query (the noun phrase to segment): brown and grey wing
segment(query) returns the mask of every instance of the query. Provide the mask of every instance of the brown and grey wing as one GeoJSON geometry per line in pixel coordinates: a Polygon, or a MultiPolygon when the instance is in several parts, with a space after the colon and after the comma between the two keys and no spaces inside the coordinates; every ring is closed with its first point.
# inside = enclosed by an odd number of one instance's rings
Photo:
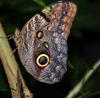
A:
{"type": "Polygon", "coordinates": [[[34,77],[41,82],[50,83],[48,84],[53,84],[60,81],[62,79],[63,75],[66,71],[66,65],[68,56],[67,55],[67,51],[68,49],[66,40],[67,40],[72,23],[73,20],[75,16],[76,12],[77,9],[75,4],[70,2],[65,2],[59,1],[55,3],[54,3],[49,6],[51,10],[49,12],[45,9],[44,9],[40,12],[43,14],[37,14],[30,19],[23,28],[20,35],[21,35],[22,39],[21,38],[18,40],[23,40],[20,42],[24,42],[20,45],[19,43],[18,49],[19,55],[22,62],[27,71],[34,77]],[[45,55],[49,57],[49,63],[47,63],[47,66],[43,67],[38,66],[36,63],[38,56],[40,57],[41,55],[45,55]],[[38,33],[38,37],[37,35],[38,33]]]}

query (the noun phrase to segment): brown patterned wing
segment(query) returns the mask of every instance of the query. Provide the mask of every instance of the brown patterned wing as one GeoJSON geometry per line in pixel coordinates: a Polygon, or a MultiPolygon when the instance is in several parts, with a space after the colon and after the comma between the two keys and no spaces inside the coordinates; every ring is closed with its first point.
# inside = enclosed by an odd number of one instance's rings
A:
{"type": "Polygon", "coordinates": [[[66,65],[68,56],[67,55],[67,51],[68,49],[66,40],[67,40],[73,20],[75,16],[77,8],[75,4],[71,2],[65,2],[59,1],[49,5],[49,6],[51,10],[49,12],[45,9],[42,10],[40,14],[37,14],[30,19],[23,28],[21,32],[22,33],[15,33],[15,41],[18,47],[18,52],[21,60],[26,70],[34,77],[41,82],[52,84],[53,84],[60,81],[67,70],[67,69],[66,65]]]}

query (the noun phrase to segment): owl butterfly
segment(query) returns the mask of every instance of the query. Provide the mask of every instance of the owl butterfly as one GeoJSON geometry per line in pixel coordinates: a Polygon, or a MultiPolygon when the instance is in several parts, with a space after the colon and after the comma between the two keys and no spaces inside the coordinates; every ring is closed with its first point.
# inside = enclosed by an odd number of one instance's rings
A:
{"type": "Polygon", "coordinates": [[[16,44],[18,47],[18,52],[23,65],[24,65],[25,69],[35,78],[39,81],[42,82],[50,84],[53,84],[60,81],[67,70],[67,69],[66,65],[68,56],[67,55],[68,46],[67,48],[67,41],[66,43],[69,34],[73,19],[74,19],[77,9],[76,5],[74,3],[70,2],[67,2],[59,1],[47,6],[50,8],[50,12],[45,9],[42,10],[40,14],[37,14],[30,19],[25,25],[22,30],[21,33],[15,33],[15,40],[16,44]]]}

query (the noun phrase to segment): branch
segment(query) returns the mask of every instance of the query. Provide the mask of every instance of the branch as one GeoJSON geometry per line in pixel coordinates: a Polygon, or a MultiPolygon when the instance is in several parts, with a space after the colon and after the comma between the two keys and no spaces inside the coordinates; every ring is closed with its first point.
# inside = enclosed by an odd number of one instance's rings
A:
{"type": "Polygon", "coordinates": [[[90,69],[80,81],[69,93],[66,97],[67,98],[73,98],[77,93],[78,95],[78,93],[83,85],[89,78],[95,71],[100,65],[100,60],[92,67],[94,68],[90,69]]]}
{"type": "Polygon", "coordinates": [[[25,83],[21,74],[20,70],[16,61],[15,62],[15,58],[12,51],[8,41],[5,34],[1,24],[0,22],[0,55],[4,68],[6,74],[10,87],[12,95],[12,98],[24,98],[29,97],[27,98],[32,98],[32,95],[25,84],[25,83]],[[22,97],[23,96],[25,97],[22,97]]]}

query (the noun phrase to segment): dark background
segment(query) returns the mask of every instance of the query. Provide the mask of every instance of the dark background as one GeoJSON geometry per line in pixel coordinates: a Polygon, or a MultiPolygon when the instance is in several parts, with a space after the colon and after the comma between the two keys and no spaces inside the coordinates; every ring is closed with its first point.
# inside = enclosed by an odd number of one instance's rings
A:
{"type": "MultiPolygon", "coordinates": [[[[71,0],[76,4],[78,9],[77,12],[76,16],[74,20],[67,43],[68,43],[68,54],[69,58],[68,58],[71,63],[75,68],[73,70],[72,68],[68,66],[68,70],[66,74],[64,76],[62,81],[53,85],[44,84],[37,81],[30,75],[26,72],[20,61],[17,51],[14,53],[17,61],[21,70],[23,76],[26,83],[26,84],[31,92],[34,93],[34,98],[64,98],[75,85],[77,84],[87,71],[87,70],[91,69],[94,64],[100,59],[100,0],[71,0]]],[[[40,11],[43,7],[39,5],[31,0],[0,0],[0,21],[1,21],[5,31],[7,35],[15,33],[14,32],[16,27],[17,28],[21,30],[25,23],[33,16],[40,11]]],[[[81,98],[100,98],[100,66],[95,72],[89,79],[83,87],[83,88],[75,98],[77,98],[77,96],[84,96],[81,98]]],[[[9,86],[3,67],[2,63],[0,61],[0,98],[11,98],[11,94],[9,86]]],[[[13,51],[16,47],[16,46],[12,38],[11,40],[9,40],[11,46],[13,51]]],[[[48,5],[57,0],[43,0],[46,5],[48,5]]]]}

